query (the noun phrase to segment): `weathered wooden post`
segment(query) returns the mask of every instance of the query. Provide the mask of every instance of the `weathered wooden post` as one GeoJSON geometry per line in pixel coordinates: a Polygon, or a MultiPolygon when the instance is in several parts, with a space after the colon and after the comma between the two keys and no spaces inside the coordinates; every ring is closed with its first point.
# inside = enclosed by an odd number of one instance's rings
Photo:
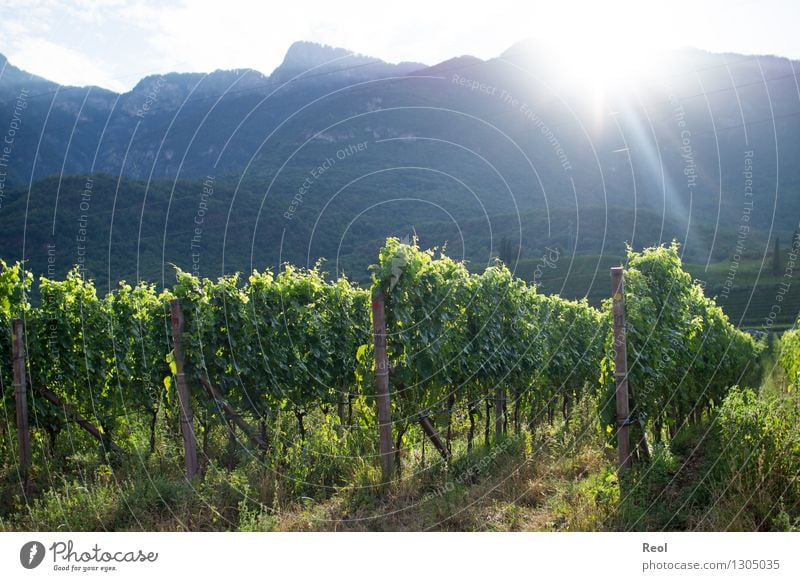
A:
{"type": "Polygon", "coordinates": [[[172,299],[170,303],[171,320],[178,396],[180,407],[180,422],[184,445],[186,477],[190,480],[198,474],[198,466],[196,437],[193,426],[193,415],[191,406],[189,390],[184,373],[184,360],[182,350],[182,335],[184,324],[184,317],[179,299],[172,299]]]}
{"type": "Polygon", "coordinates": [[[382,472],[384,481],[389,482],[392,476],[394,449],[392,438],[391,405],[389,390],[389,365],[387,352],[385,314],[384,307],[384,295],[377,291],[373,296],[372,305],[374,336],[375,370],[376,401],[379,426],[379,438],[382,472]]]}
{"type": "Polygon", "coordinates": [[[343,391],[339,396],[337,402],[337,415],[339,422],[336,428],[337,433],[340,438],[343,434],[346,423],[345,411],[347,403],[347,396],[343,391]]]}
{"type": "Polygon", "coordinates": [[[16,422],[18,437],[20,471],[26,491],[31,463],[30,435],[28,421],[27,393],[26,376],[25,351],[22,320],[15,318],[12,322],[12,343],[13,377],[15,392],[16,416],[16,422]]]}
{"type": "Polygon", "coordinates": [[[495,428],[495,435],[497,440],[499,440],[503,434],[503,416],[505,392],[504,387],[497,384],[495,392],[494,414],[495,428]]]}
{"type": "Polygon", "coordinates": [[[619,469],[623,470],[629,468],[631,461],[629,435],[629,410],[627,354],[625,319],[624,292],[624,267],[611,267],[614,351],[616,392],[615,391],[619,469]]]}
{"type": "MultiPolygon", "coordinates": [[[[429,437],[437,450],[445,460],[449,460],[451,457],[451,452],[444,443],[426,413],[419,412],[417,416],[424,433],[429,437]]],[[[423,437],[423,456],[424,454],[424,446],[425,440],[423,437]]]]}

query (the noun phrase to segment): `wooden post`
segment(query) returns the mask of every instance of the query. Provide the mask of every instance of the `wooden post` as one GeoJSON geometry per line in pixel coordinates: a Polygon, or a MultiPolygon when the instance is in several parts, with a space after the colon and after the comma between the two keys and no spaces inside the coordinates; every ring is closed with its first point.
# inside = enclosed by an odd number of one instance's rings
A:
{"type": "Polygon", "coordinates": [[[186,476],[190,481],[198,474],[198,466],[196,438],[193,426],[193,415],[191,406],[189,390],[184,373],[184,362],[182,350],[182,336],[184,321],[181,305],[179,299],[174,299],[170,301],[171,320],[178,396],[180,407],[180,423],[184,443],[186,476]]]}
{"type": "Polygon", "coordinates": [[[612,290],[614,351],[616,390],[615,394],[617,429],[619,470],[629,469],[631,462],[629,432],[629,410],[627,354],[625,319],[624,292],[624,267],[611,267],[612,290]]]}
{"type": "MultiPolygon", "coordinates": [[[[451,456],[450,451],[442,440],[440,435],[436,429],[425,411],[417,412],[417,418],[422,428],[424,434],[428,436],[437,450],[445,460],[449,460],[451,456]]],[[[396,393],[402,398],[407,396],[407,388],[404,383],[399,383],[396,387],[396,393]]],[[[424,463],[424,448],[425,440],[424,437],[422,441],[423,447],[423,465],[424,463]]]]}
{"type": "Polygon", "coordinates": [[[347,396],[343,391],[339,397],[337,403],[337,415],[340,423],[336,427],[336,431],[339,437],[342,437],[346,423],[345,410],[347,404],[346,400],[347,396]]]}
{"type": "Polygon", "coordinates": [[[209,382],[202,378],[198,381],[209,395],[213,398],[228,417],[230,421],[241,429],[251,442],[259,448],[266,449],[266,440],[252,428],[232,406],[228,404],[218,390],[209,382]]]}
{"type": "Polygon", "coordinates": [[[22,321],[15,318],[12,322],[12,347],[13,369],[13,379],[15,391],[16,416],[19,450],[19,463],[23,484],[26,489],[30,470],[31,460],[30,435],[28,421],[25,352],[22,321]]]}
{"type": "MultiPolygon", "coordinates": [[[[440,436],[427,415],[423,413],[418,413],[418,420],[424,432],[430,439],[437,450],[445,460],[450,460],[451,454],[446,446],[442,441],[440,436]]],[[[423,447],[424,445],[424,438],[423,440],[423,447]]]]}
{"type": "Polygon", "coordinates": [[[106,450],[110,449],[120,453],[122,451],[102,433],[99,429],[84,418],[77,412],[73,406],[63,400],[55,393],[46,387],[35,384],[31,386],[35,390],[54,406],[63,411],[66,416],[98,441],[106,450]]]}
{"type": "Polygon", "coordinates": [[[391,480],[394,454],[392,436],[391,405],[389,391],[389,366],[386,341],[386,331],[384,305],[384,297],[382,293],[373,294],[372,307],[374,338],[375,370],[376,402],[379,425],[380,451],[383,479],[387,482],[391,480]]]}
{"type": "Polygon", "coordinates": [[[505,391],[503,386],[497,385],[495,393],[494,413],[495,419],[495,435],[498,441],[503,434],[503,412],[505,391]]]}

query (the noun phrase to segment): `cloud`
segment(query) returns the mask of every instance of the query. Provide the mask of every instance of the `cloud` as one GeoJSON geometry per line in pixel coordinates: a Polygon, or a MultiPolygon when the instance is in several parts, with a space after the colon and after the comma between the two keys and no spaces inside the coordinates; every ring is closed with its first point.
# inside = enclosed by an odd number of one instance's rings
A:
{"type": "Polygon", "coordinates": [[[169,6],[156,10],[152,18],[158,24],[158,31],[151,39],[152,46],[173,61],[178,69],[193,72],[206,72],[216,69],[253,68],[268,74],[279,65],[288,46],[296,40],[308,39],[309,31],[308,23],[313,17],[294,9],[275,10],[274,5],[260,4],[238,0],[227,0],[223,2],[200,1],[169,6]]]}
{"type": "Polygon", "coordinates": [[[118,80],[113,78],[113,74],[95,58],[67,47],[42,39],[24,39],[19,45],[8,57],[12,64],[22,69],[63,85],[99,85],[119,92],[125,90],[125,86],[118,80]]]}

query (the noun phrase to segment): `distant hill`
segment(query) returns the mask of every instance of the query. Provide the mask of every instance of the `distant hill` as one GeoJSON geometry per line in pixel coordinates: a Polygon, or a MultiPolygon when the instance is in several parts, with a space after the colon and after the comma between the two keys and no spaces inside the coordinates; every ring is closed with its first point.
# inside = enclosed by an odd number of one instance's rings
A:
{"type": "MultiPolygon", "coordinates": [[[[63,87],[25,72],[0,57],[0,133],[14,127],[0,192],[0,256],[9,259],[25,256],[37,272],[64,271],[77,260],[79,229],[91,240],[83,256],[89,271],[101,281],[168,275],[170,261],[190,270],[199,245],[203,274],[327,258],[328,270],[342,269],[362,282],[384,236],[419,234],[424,244],[443,244],[479,268],[497,254],[502,239],[519,249],[522,261],[533,261],[554,244],[569,255],[622,257],[626,241],[638,246],[678,238],[688,260],[704,269],[743,256],[758,263],[770,254],[776,236],[787,246],[800,220],[800,102],[795,62],[776,57],[717,54],[691,49],[664,53],[652,78],[609,88],[600,100],[592,91],[563,81],[567,73],[544,47],[526,40],[487,62],[464,54],[431,67],[418,63],[391,64],[343,49],[306,42],[293,43],[280,66],[269,75],[250,69],[148,76],[123,95],[95,87],[63,87]]],[[[580,295],[580,288],[568,282],[571,294],[580,295]]]]}

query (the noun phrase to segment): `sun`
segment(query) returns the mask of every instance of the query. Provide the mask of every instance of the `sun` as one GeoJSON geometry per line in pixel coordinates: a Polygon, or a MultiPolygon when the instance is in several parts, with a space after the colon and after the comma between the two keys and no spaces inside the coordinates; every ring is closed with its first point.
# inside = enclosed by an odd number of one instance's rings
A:
{"type": "Polygon", "coordinates": [[[575,86],[578,90],[601,94],[614,88],[624,86],[640,79],[652,71],[665,42],[663,24],[654,21],[658,19],[646,11],[646,3],[621,1],[612,3],[599,2],[583,4],[571,12],[560,9],[541,15],[547,25],[536,29],[532,37],[536,39],[539,48],[544,47],[552,70],[556,71],[559,84],[575,86]]]}
{"type": "Polygon", "coordinates": [[[651,70],[655,57],[653,49],[640,45],[636,45],[613,38],[599,36],[597,37],[583,37],[578,41],[573,40],[567,48],[561,51],[558,57],[564,80],[581,87],[603,93],[611,89],[625,86],[642,78],[651,70]]]}

